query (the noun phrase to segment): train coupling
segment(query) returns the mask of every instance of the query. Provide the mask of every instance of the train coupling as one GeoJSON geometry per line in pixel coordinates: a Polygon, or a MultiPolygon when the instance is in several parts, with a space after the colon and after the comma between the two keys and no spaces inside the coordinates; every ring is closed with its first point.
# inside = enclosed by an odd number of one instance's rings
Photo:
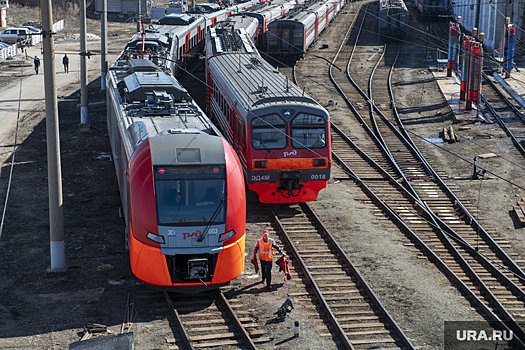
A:
{"type": "Polygon", "coordinates": [[[298,171],[283,171],[285,172],[281,172],[280,185],[279,189],[282,190],[286,190],[290,192],[296,190],[301,189],[301,173],[298,171]]]}
{"type": "Polygon", "coordinates": [[[188,274],[190,279],[204,279],[208,278],[208,261],[209,260],[200,258],[201,259],[192,259],[188,260],[188,274]]]}

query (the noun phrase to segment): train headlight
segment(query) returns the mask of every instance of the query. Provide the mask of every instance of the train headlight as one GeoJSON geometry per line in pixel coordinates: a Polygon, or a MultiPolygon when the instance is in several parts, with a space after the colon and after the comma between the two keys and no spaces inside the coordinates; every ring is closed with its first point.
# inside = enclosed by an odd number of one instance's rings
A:
{"type": "Polygon", "coordinates": [[[325,166],[326,164],[326,160],[324,159],[313,159],[313,166],[325,166]]]}
{"type": "Polygon", "coordinates": [[[254,161],[254,168],[267,168],[268,162],[266,161],[254,161]]]}
{"type": "Polygon", "coordinates": [[[164,236],[159,235],[148,232],[146,236],[149,239],[157,243],[161,244],[165,244],[165,241],[164,236]]]}
{"type": "Polygon", "coordinates": [[[231,231],[224,233],[220,234],[219,237],[218,242],[222,242],[233,237],[236,234],[234,230],[231,230],[231,231]]]}

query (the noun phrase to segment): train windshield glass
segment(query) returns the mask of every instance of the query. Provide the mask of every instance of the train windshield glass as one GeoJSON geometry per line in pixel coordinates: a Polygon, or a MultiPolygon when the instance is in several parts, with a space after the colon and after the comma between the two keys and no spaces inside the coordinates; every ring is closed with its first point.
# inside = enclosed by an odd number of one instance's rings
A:
{"type": "Polygon", "coordinates": [[[252,134],[252,144],[254,149],[281,149],[286,147],[286,122],[277,114],[271,114],[269,115],[253,119],[251,124],[252,134]]]}
{"type": "Polygon", "coordinates": [[[295,148],[321,148],[326,146],[326,123],[324,117],[304,113],[300,113],[291,121],[291,126],[292,146],[295,148]]]}
{"type": "Polygon", "coordinates": [[[195,225],[220,224],[225,222],[226,205],[221,205],[221,201],[226,199],[226,186],[225,165],[207,165],[205,166],[165,167],[155,167],[155,190],[158,220],[158,225],[195,225]]]}

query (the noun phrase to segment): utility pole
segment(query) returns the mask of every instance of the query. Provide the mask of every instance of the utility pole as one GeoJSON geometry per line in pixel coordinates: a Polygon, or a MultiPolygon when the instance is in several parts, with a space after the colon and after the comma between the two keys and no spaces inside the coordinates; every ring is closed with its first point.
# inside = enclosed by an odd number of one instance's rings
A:
{"type": "Polygon", "coordinates": [[[101,30],[101,35],[102,39],[101,44],[101,90],[104,91],[106,90],[106,85],[107,63],[107,58],[106,60],[107,52],[107,0],[102,0],[102,7],[101,30]]]}
{"type": "Polygon", "coordinates": [[[86,34],[86,14],[85,10],[86,4],[86,0],[80,0],[80,53],[81,69],[80,73],[81,77],[81,124],[79,129],[83,131],[87,128],[89,128],[88,121],[88,102],[87,79],[87,68],[86,57],[88,53],[86,49],[87,45],[86,34]]]}
{"type": "Polygon", "coordinates": [[[48,169],[48,185],[49,207],[50,235],[50,248],[51,266],[49,272],[60,272],[66,269],[63,218],[63,204],[61,174],[59,130],[57,101],[55,59],[52,25],[52,21],[51,0],[41,0],[42,36],[43,34],[43,57],[45,96],[46,118],[47,155],[48,169]]]}

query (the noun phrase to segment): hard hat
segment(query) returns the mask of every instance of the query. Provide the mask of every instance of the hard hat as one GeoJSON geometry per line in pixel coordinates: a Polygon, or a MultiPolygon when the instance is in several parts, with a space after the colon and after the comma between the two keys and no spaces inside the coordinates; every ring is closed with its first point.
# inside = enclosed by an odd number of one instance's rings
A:
{"type": "Polygon", "coordinates": [[[269,234],[268,230],[264,230],[263,233],[263,235],[268,234],[269,234]]]}

